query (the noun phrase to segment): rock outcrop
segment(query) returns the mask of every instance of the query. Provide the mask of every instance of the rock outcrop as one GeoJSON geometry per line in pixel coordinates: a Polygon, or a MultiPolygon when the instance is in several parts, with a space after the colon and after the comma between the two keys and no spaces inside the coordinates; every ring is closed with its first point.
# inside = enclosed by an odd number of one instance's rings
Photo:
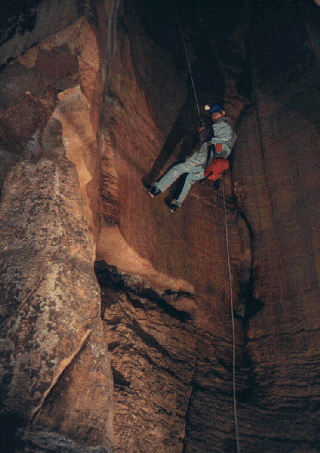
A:
{"type": "MultiPolygon", "coordinates": [[[[1,275],[1,331],[3,338],[1,343],[2,413],[5,417],[2,423],[2,441],[8,439],[14,428],[11,424],[14,419],[22,429],[27,427],[27,433],[22,434],[23,439],[37,443],[33,431],[51,429],[83,443],[108,445],[108,437],[112,438],[112,419],[111,415],[112,387],[111,371],[100,319],[100,289],[94,277],[93,264],[95,246],[92,229],[85,217],[79,193],[80,187],[75,165],[63,157],[56,160],[42,159],[36,164],[26,162],[16,165],[6,180],[1,203],[2,258],[1,275]],[[92,413],[90,407],[92,400],[100,401],[101,409],[92,413]],[[72,388],[67,384],[73,382],[72,388]]],[[[7,448],[15,451],[8,441],[7,448]]]]}
{"type": "MultiPolygon", "coordinates": [[[[100,160],[98,154],[98,134],[99,116],[102,94],[102,54],[106,48],[99,43],[99,36],[89,9],[79,12],[66,2],[62,5],[55,5],[55,22],[65,9],[71,7],[68,17],[73,19],[65,27],[63,18],[55,33],[55,25],[50,23],[50,12],[45,19],[42,15],[45,4],[41,3],[36,15],[38,22],[30,37],[24,35],[21,44],[29,49],[2,68],[0,79],[1,100],[0,125],[2,166],[1,233],[2,249],[1,284],[1,427],[1,451],[109,451],[113,443],[113,382],[109,357],[100,319],[101,295],[93,267],[100,221],[100,160]],[[42,22],[41,42],[31,42],[42,22]],[[98,410],[92,410],[92,404],[101,406],[98,410]]],[[[4,61],[12,57],[12,40],[3,45],[1,55],[4,61]]]]}

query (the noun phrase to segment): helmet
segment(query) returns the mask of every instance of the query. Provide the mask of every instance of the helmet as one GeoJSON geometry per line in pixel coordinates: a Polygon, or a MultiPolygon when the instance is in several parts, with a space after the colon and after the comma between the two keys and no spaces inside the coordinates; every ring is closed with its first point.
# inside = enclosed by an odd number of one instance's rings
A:
{"type": "Polygon", "coordinates": [[[209,110],[211,115],[219,111],[223,111],[224,110],[222,105],[221,104],[211,103],[210,105],[206,105],[205,108],[205,110],[209,110]]]}

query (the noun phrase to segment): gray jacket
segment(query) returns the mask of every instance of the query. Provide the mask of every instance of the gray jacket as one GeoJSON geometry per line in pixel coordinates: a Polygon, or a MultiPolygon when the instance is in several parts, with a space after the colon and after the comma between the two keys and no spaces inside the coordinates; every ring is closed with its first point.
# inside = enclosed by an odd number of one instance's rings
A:
{"type": "Polygon", "coordinates": [[[216,122],[212,125],[214,137],[208,142],[214,145],[218,143],[222,143],[222,152],[215,152],[215,157],[220,157],[227,158],[230,154],[237,137],[234,129],[231,124],[230,120],[226,117],[223,117],[216,122]]]}

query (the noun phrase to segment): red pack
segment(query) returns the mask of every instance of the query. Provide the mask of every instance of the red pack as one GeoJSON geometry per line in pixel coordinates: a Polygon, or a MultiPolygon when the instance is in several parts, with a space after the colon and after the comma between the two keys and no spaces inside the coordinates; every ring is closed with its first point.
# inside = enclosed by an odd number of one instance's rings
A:
{"type": "Polygon", "coordinates": [[[215,181],[221,176],[222,172],[228,169],[229,167],[229,163],[227,159],[223,158],[219,158],[217,159],[213,159],[207,168],[205,169],[204,174],[205,177],[210,180],[215,181]]]}

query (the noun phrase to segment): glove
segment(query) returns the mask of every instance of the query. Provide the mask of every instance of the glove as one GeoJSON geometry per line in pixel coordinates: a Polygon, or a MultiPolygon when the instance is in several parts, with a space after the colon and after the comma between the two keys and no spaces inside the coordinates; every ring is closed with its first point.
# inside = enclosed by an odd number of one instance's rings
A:
{"type": "Polygon", "coordinates": [[[205,118],[201,117],[199,119],[201,127],[205,127],[205,124],[204,119],[205,118]]]}
{"type": "Polygon", "coordinates": [[[215,149],[214,153],[217,158],[227,158],[228,156],[227,152],[224,149],[223,151],[222,144],[220,143],[216,143],[215,145],[215,149]]]}
{"type": "Polygon", "coordinates": [[[207,128],[203,128],[203,127],[199,129],[199,139],[204,143],[210,141],[213,137],[214,135],[213,130],[211,127],[207,128]]]}

